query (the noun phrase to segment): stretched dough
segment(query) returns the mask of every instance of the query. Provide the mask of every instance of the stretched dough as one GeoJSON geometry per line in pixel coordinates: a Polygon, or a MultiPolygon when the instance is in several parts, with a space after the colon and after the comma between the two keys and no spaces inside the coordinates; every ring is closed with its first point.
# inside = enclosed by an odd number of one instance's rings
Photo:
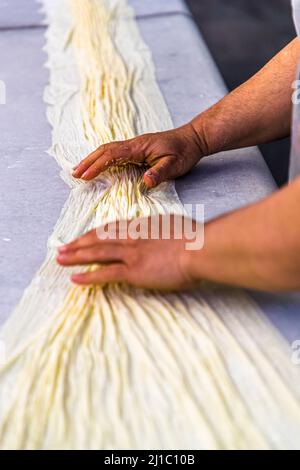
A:
{"type": "Polygon", "coordinates": [[[50,83],[45,93],[49,120],[52,125],[52,154],[62,169],[62,176],[70,186],[70,194],[48,244],[46,259],[13,314],[1,330],[1,338],[7,348],[7,361],[0,371],[0,446],[4,449],[200,449],[298,448],[300,437],[299,370],[291,364],[288,345],[249,298],[241,291],[210,286],[198,292],[165,295],[123,285],[112,285],[85,288],[72,286],[69,281],[70,270],[63,269],[55,263],[56,248],[93,227],[113,219],[182,210],[172,182],[157,189],[146,193],[141,184],[142,169],[131,166],[108,171],[96,181],[85,184],[70,178],[70,169],[99,144],[113,140],[130,138],[137,134],[170,128],[172,124],[165,104],[156,84],[150,53],[141,39],[131,10],[124,0],[43,0],[48,21],[47,46],[50,83]]]}

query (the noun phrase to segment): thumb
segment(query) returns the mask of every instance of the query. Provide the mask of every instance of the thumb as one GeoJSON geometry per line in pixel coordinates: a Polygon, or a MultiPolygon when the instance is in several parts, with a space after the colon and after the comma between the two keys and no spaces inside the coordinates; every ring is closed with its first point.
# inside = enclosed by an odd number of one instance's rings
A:
{"type": "Polygon", "coordinates": [[[148,188],[153,188],[159,185],[160,183],[172,178],[172,164],[173,162],[171,157],[166,156],[160,159],[155,165],[145,172],[144,177],[144,182],[148,188]]]}

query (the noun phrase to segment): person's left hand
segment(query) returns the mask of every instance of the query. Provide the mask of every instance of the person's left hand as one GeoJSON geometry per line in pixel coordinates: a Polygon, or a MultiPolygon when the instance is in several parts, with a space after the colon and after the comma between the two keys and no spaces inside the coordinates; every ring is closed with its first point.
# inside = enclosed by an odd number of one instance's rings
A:
{"type": "MultiPolygon", "coordinates": [[[[190,288],[196,284],[192,271],[192,260],[195,256],[195,251],[190,251],[186,249],[187,240],[183,237],[179,239],[174,239],[174,222],[181,224],[188,220],[180,216],[156,216],[157,217],[139,219],[135,221],[143,224],[148,237],[134,239],[129,235],[128,230],[121,223],[109,224],[100,229],[94,229],[76,240],[60,248],[57,260],[59,264],[64,266],[83,265],[95,265],[99,264],[99,268],[84,273],[74,274],[71,278],[74,283],[82,285],[99,284],[114,282],[125,282],[138,287],[163,290],[176,290],[190,288]],[[159,239],[150,239],[151,227],[150,222],[161,222],[167,217],[171,220],[170,239],[162,239],[160,226],[159,239]],[[110,237],[104,239],[98,236],[103,232],[117,235],[114,240],[110,237]]],[[[195,222],[190,221],[194,231],[197,226],[195,222]]]]}

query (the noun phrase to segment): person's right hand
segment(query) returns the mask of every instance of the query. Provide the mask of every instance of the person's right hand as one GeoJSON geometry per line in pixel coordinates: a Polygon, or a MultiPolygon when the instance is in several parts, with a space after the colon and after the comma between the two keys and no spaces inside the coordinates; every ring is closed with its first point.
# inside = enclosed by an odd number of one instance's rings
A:
{"type": "Polygon", "coordinates": [[[191,168],[195,166],[204,155],[198,136],[191,123],[173,130],[142,135],[132,139],[124,141],[120,141],[102,145],[83,160],[78,166],[74,168],[73,177],[85,180],[91,180],[110,167],[120,165],[131,162],[134,163],[146,163],[150,168],[144,173],[144,180],[147,187],[152,188],[164,181],[177,178],[188,172],[191,168]]]}

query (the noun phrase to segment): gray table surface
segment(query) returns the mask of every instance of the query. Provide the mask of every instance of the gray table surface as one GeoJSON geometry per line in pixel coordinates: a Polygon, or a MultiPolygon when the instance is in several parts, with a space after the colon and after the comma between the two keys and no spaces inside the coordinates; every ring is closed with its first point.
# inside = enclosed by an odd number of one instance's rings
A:
{"type": "MultiPolygon", "coordinates": [[[[6,85],[6,105],[0,105],[0,153],[2,164],[0,175],[0,322],[4,321],[18,301],[45,256],[46,243],[68,194],[68,189],[59,177],[59,170],[54,160],[45,153],[51,142],[51,129],[47,122],[42,95],[48,80],[48,71],[43,67],[46,57],[43,51],[45,24],[35,0],[0,0],[0,78],[6,85]]],[[[141,32],[153,55],[158,81],[172,116],[175,126],[182,124],[218,100],[226,93],[226,89],[212,58],[185,5],[181,0],[169,0],[165,2],[150,0],[129,0],[135,10],[141,32]]],[[[193,172],[177,181],[176,186],[182,202],[191,204],[204,203],[206,220],[262,198],[276,189],[274,181],[257,149],[245,149],[206,158],[193,172]]],[[[274,295],[261,293],[253,295],[266,313],[290,341],[300,338],[299,295],[274,295]]]]}

